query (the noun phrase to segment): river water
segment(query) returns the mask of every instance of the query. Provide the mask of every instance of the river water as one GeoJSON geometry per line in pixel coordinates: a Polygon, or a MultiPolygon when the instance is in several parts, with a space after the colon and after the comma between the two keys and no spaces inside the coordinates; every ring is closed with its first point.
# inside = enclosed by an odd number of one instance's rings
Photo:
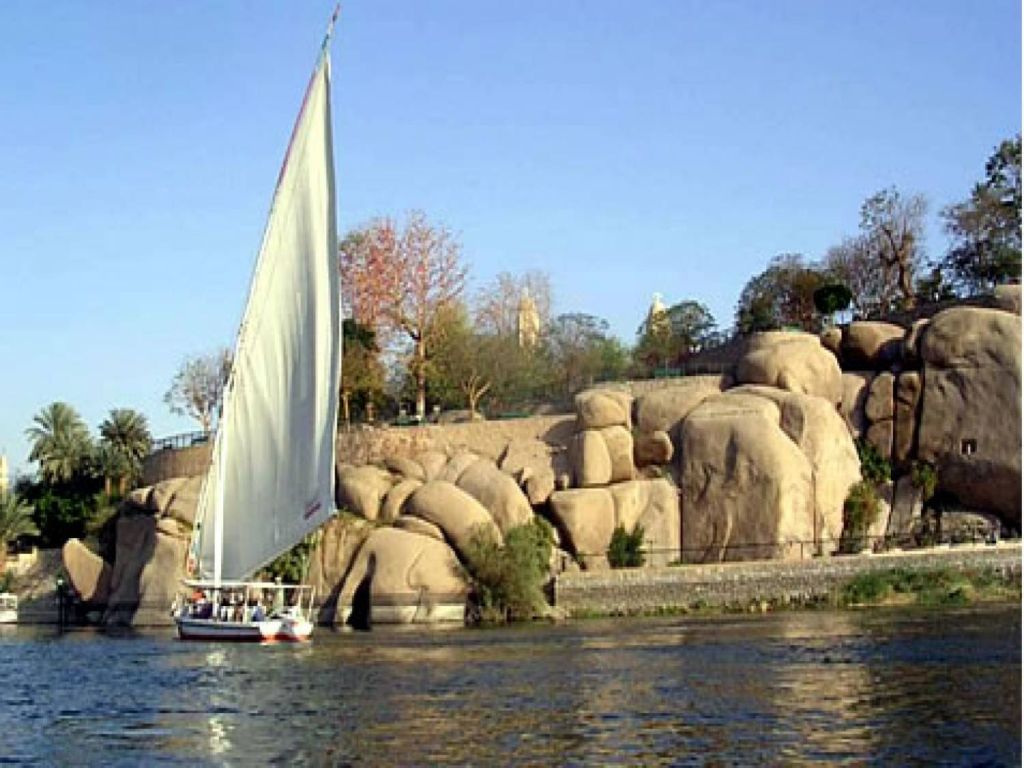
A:
{"type": "Polygon", "coordinates": [[[787,764],[815,762],[1020,765],[1021,761],[1021,610],[1016,606],[941,611],[895,610],[589,621],[483,630],[377,630],[365,635],[319,630],[309,646],[219,646],[175,641],[169,630],[114,637],[87,630],[56,635],[51,628],[9,627],[0,632],[0,758],[48,765],[259,764],[630,764],[787,764]]]}

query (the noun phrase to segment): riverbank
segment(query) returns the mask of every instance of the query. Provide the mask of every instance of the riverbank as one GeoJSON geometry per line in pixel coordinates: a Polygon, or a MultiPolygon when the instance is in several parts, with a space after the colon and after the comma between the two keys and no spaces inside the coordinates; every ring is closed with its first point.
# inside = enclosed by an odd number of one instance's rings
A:
{"type": "Polygon", "coordinates": [[[967,545],[902,552],[835,557],[790,562],[760,561],[569,573],[558,576],[554,585],[554,608],[568,617],[644,615],[698,611],[744,611],[829,605],[904,604],[911,602],[958,604],[995,599],[1019,602],[1021,591],[1021,542],[988,545],[967,545]]]}

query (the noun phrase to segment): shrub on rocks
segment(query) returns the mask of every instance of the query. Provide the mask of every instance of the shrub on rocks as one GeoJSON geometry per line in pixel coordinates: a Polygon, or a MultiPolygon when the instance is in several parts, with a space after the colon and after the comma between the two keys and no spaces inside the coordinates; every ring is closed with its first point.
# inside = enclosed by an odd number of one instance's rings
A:
{"type": "Polygon", "coordinates": [[[607,552],[608,562],[612,568],[625,568],[642,567],[645,561],[642,549],[644,536],[644,530],[642,526],[636,526],[632,533],[628,533],[623,526],[619,524],[614,531],[607,552]]]}
{"type": "Polygon", "coordinates": [[[843,509],[844,526],[839,548],[840,552],[846,554],[856,553],[869,544],[867,540],[867,534],[878,515],[879,509],[879,499],[873,483],[866,481],[861,481],[851,488],[843,509]]]}
{"type": "Polygon", "coordinates": [[[508,531],[503,545],[486,527],[475,528],[463,560],[473,589],[470,598],[476,621],[502,622],[532,618],[544,612],[546,605],[543,588],[547,579],[553,538],[550,526],[541,518],[535,516],[531,522],[514,527],[508,531]]]}

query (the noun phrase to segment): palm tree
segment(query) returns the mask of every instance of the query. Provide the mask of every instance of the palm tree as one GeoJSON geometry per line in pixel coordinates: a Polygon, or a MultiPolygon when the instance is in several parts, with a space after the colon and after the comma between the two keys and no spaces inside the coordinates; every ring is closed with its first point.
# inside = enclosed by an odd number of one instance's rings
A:
{"type": "Polygon", "coordinates": [[[120,492],[125,493],[127,482],[133,482],[139,476],[143,459],[150,451],[152,440],[146,417],[133,409],[125,408],[116,408],[111,410],[109,416],[100,426],[101,444],[99,456],[109,494],[111,479],[118,479],[120,492]]]}
{"type": "Polygon", "coordinates": [[[14,493],[4,492],[0,494],[0,559],[6,554],[7,546],[21,537],[38,535],[39,531],[32,518],[33,509],[14,493]]]}
{"type": "Polygon", "coordinates": [[[87,427],[73,407],[63,402],[54,402],[44,408],[33,419],[34,425],[25,431],[32,444],[30,459],[39,463],[42,476],[47,482],[59,482],[68,481],[85,468],[86,464],[92,453],[92,443],[87,427]]]}

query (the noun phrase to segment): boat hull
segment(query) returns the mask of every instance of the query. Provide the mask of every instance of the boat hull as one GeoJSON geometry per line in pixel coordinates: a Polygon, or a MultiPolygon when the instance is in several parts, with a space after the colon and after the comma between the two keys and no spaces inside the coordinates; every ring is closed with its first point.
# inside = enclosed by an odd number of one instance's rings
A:
{"type": "Polygon", "coordinates": [[[176,622],[179,638],[185,640],[223,642],[309,642],[313,628],[312,622],[300,619],[272,619],[250,622],[223,621],[188,617],[176,617],[176,622]]]}

